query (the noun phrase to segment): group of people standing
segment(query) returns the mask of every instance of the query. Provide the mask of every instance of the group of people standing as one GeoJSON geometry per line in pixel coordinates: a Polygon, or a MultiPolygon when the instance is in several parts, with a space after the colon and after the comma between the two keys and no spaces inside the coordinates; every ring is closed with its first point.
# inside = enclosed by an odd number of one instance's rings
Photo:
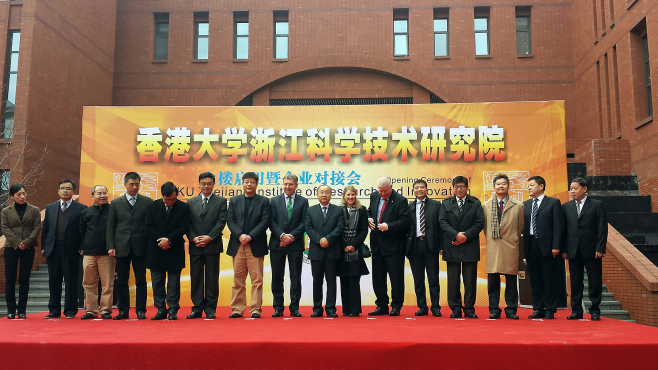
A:
{"type": "MultiPolygon", "coordinates": [[[[62,279],[66,286],[63,314],[72,319],[78,313],[77,292],[78,267],[82,258],[86,311],[81,319],[128,319],[130,306],[129,281],[131,266],[135,277],[136,293],[135,312],[138,319],[146,319],[146,269],[150,269],[156,314],[150,320],[176,320],[179,308],[181,271],[185,266],[185,235],[189,243],[192,312],[186,318],[215,318],[219,292],[219,260],[224,248],[222,233],[227,225],[230,233],[226,254],[232,257],[234,280],[231,296],[231,318],[261,318],[264,255],[270,254],[274,317],[284,316],[284,279],[287,259],[290,282],[289,315],[300,318],[302,264],[306,247],[303,234],[308,235],[308,253],[313,279],[313,317],[337,317],[337,278],[341,280],[342,316],[358,317],[361,313],[360,277],[369,274],[364,258],[372,257],[372,279],[376,308],[367,315],[399,316],[404,300],[404,268],[406,255],[412,271],[418,309],[415,316],[440,315],[439,255],[447,264],[449,317],[476,318],[477,265],[480,259],[480,232],[485,234],[490,318],[499,319],[503,311],[499,306],[501,275],[505,275],[505,316],[517,320],[518,295],[517,282],[519,250],[523,244],[532,286],[533,319],[553,319],[557,308],[558,264],[570,259],[572,313],[567,319],[582,319],[583,275],[587,268],[592,320],[600,319],[602,259],[605,253],[607,225],[603,204],[587,197],[587,180],[580,178],[571,181],[570,193],[573,200],[561,205],[559,200],[545,196],[546,181],[538,175],[528,180],[529,201],[521,202],[509,196],[510,182],[506,175],[497,175],[492,182],[496,192],[483,204],[468,192],[469,179],[459,175],[452,180],[453,195],[440,202],[427,197],[427,184],[422,178],[413,184],[415,199],[411,202],[393,189],[390,177],[380,177],[366,207],[358,200],[358,189],[351,185],[344,188],[339,206],[330,202],[336,191],[326,184],[316,189],[319,203],[313,206],[297,191],[298,177],[290,172],[283,177],[283,194],[269,199],[257,193],[258,175],[249,171],[242,176],[243,193],[228,200],[214,193],[215,176],[208,171],[199,175],[200,194],[184,202],[178,200],[178,189],[171,181],[161,185],[161,199],[155,200],[139,194],[141,177],[133,171],[124,176],[125,194],[108,204],[108,189],[101,184],[92,188],[93,205],[88,207],[72,199],[76,186],[72,180],[62,180],[58,187],[59,201],[47,205],[41,238],[42,253],[48,262],[50,295],[47,319],[61,317],[62,279]],[[112,318],[112,299],[115,270],[117,275],[118,314],[112,318]],[[251,298],[247,306],[246,277],[251,279],[251,298]],[[372,251],[364,244],[369,232],[372,251]],[[429,305],[426,296],[426,277],[430,295],[429,305]],[[389,299],[387,277],[392,287],[389,299]],[[463,301],[460,286],[463,279],[463,301]]],[[[15,183],[8,193],[14,204],[2,210],[1,225],[5,236],[6,294],[9,318],[25,318],[30,272],[41,225],[39,209],[26,203],[26,189],[15,183]],[[15,296],[17,268],[20,266],[18,305],[15,296]]]]}

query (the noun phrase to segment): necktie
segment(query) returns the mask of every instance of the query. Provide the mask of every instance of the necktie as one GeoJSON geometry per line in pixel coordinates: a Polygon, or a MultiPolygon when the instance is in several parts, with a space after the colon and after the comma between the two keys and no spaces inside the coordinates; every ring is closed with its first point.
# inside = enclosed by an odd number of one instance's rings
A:
{"type": "Polygon", "coordinates": [[[421,236],[424,236],[425,234],[425,212],[424,201],[422,201],[418,203],[420,203],[419,217],[420,219],[419,220],[420,222],[419,229],[421,236]]]}
{"type": "Polygon", "coordinates": [[[131,209],[131,211],[134,206],[135,202],[135,197],[130,197],[129,202],[131,209]]]}
{"type": "Polygon", "coordinates": [[[537,236],[536,229],[536,216],[538,208],[538,199],[536,198],[533,203],[531,219],[531,229],[532,235],[537,236]]]}
{"type": "Polygon", "coordinates": [[[171,206],[166,206],[166,213],[168,214],[171,208],[171,206]]]}
{"type": "Polygon", "coordinates": [[[288,199],[286,207],[288,220],[289,221],[291,217],[292,211],[292,197],[288,196],[287,199],[288,199]]]}
{"type": "Polygon", "coordinates": [[[208,201],[208,198],[207,197],[203,199],[202,206],[202,210],[205,212],[208,201]]]}
{"type": "Polygon", "coordinates": [[[380,223],[382,222],[382,218],[384,211],[386,207],[387,201],[388,200],[384,199],[384,203],[383,203],[379,217],[378,223],[380,223]]]}
{"type": "Polygon", "coordinates": [[[502,222],[502,218],[504,209],[504,205],[503,200],[500,200],[499,202],[499,206],[498,213],[499,223],[502,222]]]}
{"type": "Polygon", "coordinates": [[[327,209],[328,207],[326,206],[324,206],[322,207],[324,218],[326,218],[327,213],[327,209]]]}
{"type": "Polygon", "coordinates": [[[576,202],[577,216],[580,217],[581,207],[581,201],[578,201],[576,202]]]}
{"type": "Polygon", "coordinates": [[[458,202],[458,206],[460,214],[461,213],[463,209],[463,204],[464,200],[463,199],[459,199],[458,202]]]}
{"type": "Polygon", "coordinates": [[[62,207],[61,207],[63,212],[65,212],[68,207],[68,203],[67,202],[63,202],[62,207]]]}

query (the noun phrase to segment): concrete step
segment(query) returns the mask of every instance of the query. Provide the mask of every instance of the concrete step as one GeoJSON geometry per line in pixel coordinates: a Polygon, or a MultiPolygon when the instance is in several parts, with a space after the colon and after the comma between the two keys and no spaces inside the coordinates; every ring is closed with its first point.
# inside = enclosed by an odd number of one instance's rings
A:
{"type": "Polygon", "coordinates": [[[651,213],[651,196],[592,196],[591,198],[601,201],[604,205],[606,212],[632,212],[651,213]]]}
{"type": "Polygon", "coordinates": [[[634,244],[636,248],[656,266],[658,266],[658,245],[654,244],[634,244]]]}
{"type": "Polygon", "coordinates": [[[652,233],[656,231],[656,225],[658,225],[658,213],[623,212],[606,212],[607,214],[608,222],[623,235],[629,233],[629,234],[652,233]]]}
{"type": "MultiPolygon", "coordinates": [[[[40,313],[44,313],[44,317],[46,313],[47,315],[48,310],[46,307],[45,310],[42,310],[38,308],[32,308],[28,307],[26,308],[26,312],[27,314],[40,313]]],[[[0,307],[0,316],[4,317],[5,316],[7,315],[6,307],[0,307]]],[[[64,316],[61,317],[64,318],[64,316]]]]}
{"type": "MultiPolygon", "coordinates": [[[[583,294],[584,296],[588,296],[589,294],[588,285],[586,280],[585,282],[583,294]]],[[[607,285],[602,285],[602,293],[608,293],[607,285]]]]}
{"type": "Polygon", "coordinates": [[[621,320],[628,320],[629,318],[628,312],[623,310],[601,310],[601,316],[603,317],[621,320]]]}
{"type": "Polygon", "coordinates": [[[48,272],[47,270],[45,271],[31,271],[30,278],[30,279],[44,277],[48,278],[48,272]]]}
{"type": "MultiPolygon", "coordinates": [[[[621,302],[615,301],[602,301],[599,307],[602,311],[605,310],[622,310],[622,307],[621,302]]],[[[591,307],[591,301],[587,300],[584,300],[583,303],[585,307],[586,311],[587,310],[591,307]]]]}
{"type": "Polygon", "coordinates": [[[38,267],[39,270],[46,270],[47,272],[48,268],[47,264],[39,264],[38,267]]]}

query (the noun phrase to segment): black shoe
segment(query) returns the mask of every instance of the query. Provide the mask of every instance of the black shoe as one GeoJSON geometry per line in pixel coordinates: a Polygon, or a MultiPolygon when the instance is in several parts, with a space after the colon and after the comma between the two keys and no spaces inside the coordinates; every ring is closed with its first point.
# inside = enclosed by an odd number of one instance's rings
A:
{"type": "Polygon", "coordinates": [[[333,311],[329,311],[328,313],[327,311],[327,316],[330,317],[334,318],[338,317],[337,313],[333,311]]]}
{"type": "Polygon", "coordinates": [[[128,313],[121,313],[121,311],[118,315],[113,318],[113,320],[119,320],[128,319],[129,317],[128,313]]]}
{"type": "Polygon", "coordinates": [[[578,320],[583,319],[583,315],[582,313],[580,314],[573,313],[567,317],[567,320],[578,320]]]}
{"type": "Polygon", "coordinates": [[[61,317],[61,314],[55,313],[50,313],[43,317],[46,319],[50,319],[59,318],[61,317]]]}
{"type": "Polygon", "coordinates": [[[231,318],[239,318],[244,317],[241,314],[237,313],[233,313],[228,317],[231,318]]]}
{"type": "Polygon", "coordinates": [[[206,313],[206,319],[214,319],[216,318],[216,314],[211,312],[212,313],[206,313]]]}
{"type": "Polygon", "coordinates": [[[7,319],[13,319],[11,320],[15,319],[15,314],[8,314],[7,317],[7,319]]]}
{"type": "Polygon", "coordinates": [[[462,316],[462,312],[460,311],[453,311],[450,316],[450,318],[461,318],[462,316]]]}
{"type": "MultiPolygon", "coordinates": [[[[98,316],[91,313],[85,313],[81,318],[82,320],[97,319],[98,317],[98,316]]],[[[68,316],[67,317],[68,319],[68,316]]]]}
{"type": "Polygon", "coordinates": [[[166,320],[167,318],[167,311],[161,310],[163,311],[158,311],[152,318],[151,316],[151,320],[166,320]]]}
{"type": "Polygon", "coordinates": [[[432,315],[436,317],[442,317],[442,316],[441,312],[439,308],[431,308],[432,315]]]}
{"type": "Polygon", "coordinates": [[[168,316],[168,320],[177,320],[177,312],[169,312],[168,316]]]}
{"type": "Polygon", "coordinates": [[[478,319],[478,316],[474,313],[464,313],[464,317],[466,318],[473,319],[478,319]]]}
{"type": "Polygon", "coordinates": [[[321,317],[323,316],[323,312],[321,311],[315,311],[309,316],[312,317],[321,317]]]}
{"type": "Polygon", "coordinates": [[[421,308],[413,315],[418,316],[424,316],[428,315],[428,311],[427,308],[421,308]]]}
{"type": "Polygon", "coordinates": [[[256,318],[254,319],[261,318],[261,314],[256,312],[255,312],[251,314],[251,318],[256,318]]]}
{"type": "Polygon", "coordinates": [[[142,320],[146,319],[146,316],[144,312],[138,312],[137,314],[137,318],[138,320],[142,320]]]}
{"type": "Polygon", "coordinates": [[[187,315],[186,319],[193,319],[202,318],[202,314],[201,312],[197,312],[193,311],[188,315],[187,315]]]}
{"type": "Polygon", "coordinates": [[[111,313],[105,313],[101,315],[101,319],[106,320],[111,320],[113,319],[111,313]]]}
{"type": "Polygon", "coordinates": [[[499,314],[490,314],[489,320],[490,319],[500,319],[501,315],[499,314]]]}
{"type": "Polygon", "coordinates": [[[273,314],[272,313],[272,317],[282,317],[283,315],[283,310],[275,310],[273,314]]]}
{"type": "Polygon", "coordinates": [[[76,314],[68,314],[67,316],[66,314],[66,319],[74,319],[76,316],[76,314]]]}
{"type": "Polygon", "coordinates": [[[357,314],[349,314],[349,317],[358,317],[361,315],[357,314]]]}
{"type": "Polygon", "coordinates": [[[519,316],[515,314],[506,314],[506,318],[514,320],[519,320],[519,316]]]}
{"type": "Polygon", "coordinates": [[[22,313],[20,314],[18,314],[18,318],[21,319],[25,319],[27,318],[26,314],[22,313]]]}
{"type": "Polygon", "coordinates": [[[554,313],[549,311],[546,311],[545,314],[544,318],[547,319],[555,319],[554,313]]]}
{"type": "Polygon", "coordinates": [[[368,316],[374,316],[387,315],[389,314],[388,307],[384,308],[385,307],[381,307],[377,306],[375,310],[369,313],[368,312],[368,316]]]}
{"type": "Polygon", "coordinates": [[[400,316],[400,309],[398,308],[392,308],[389,315],[392,316],[400,316]]]}
{"type": "Polygon", "coordinates": [[[527,317],[530,319],[543,319],[548,312],[544,313],[546,312],[539,310],[535,310],[532,314],[527,317]]]}
{"type": "Polygon", "coordinates": [[[600,315],[599,313],[592,313],[591,316],[591,320],[594,321],[599,321],[601,320],[600,315]]]}
{"type": "Polygon", "coordinates": [[[290,312],[291,316],[296,317],[302,317],[302,315],[299,310],[293,310],[290,312]]]}

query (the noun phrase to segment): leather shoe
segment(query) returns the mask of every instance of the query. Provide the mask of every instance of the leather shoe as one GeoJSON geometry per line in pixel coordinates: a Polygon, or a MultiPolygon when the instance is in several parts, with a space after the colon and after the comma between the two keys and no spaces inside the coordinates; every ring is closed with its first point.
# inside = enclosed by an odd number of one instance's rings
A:
{"type": "Polygon", "coordinates": [[[251,317],[256,319],[257,318],[261,318],[261,314],[256,312],[255,312],[251,314],[251,317]]]}
{"type": "Polygon", "coordinates": [[[167,312],[165,311],[158,311],[152,318],[151,316],[151,320],[163,320],[167,319],[167,312]]]}
{"type": "Polygon", "coordinates": [[[548,310],[545,314],[544,318],[547,319],[555,319],[554,313],[549,311],[548,310]]]}
{"type": "Polygon", "coordinates": [[[146,316],[144,312],[138,312],[137,315],[138,320],[142,320],[146,319],[146,316]]]}
{"type": "Polygon", "coordinates": [[[231,318],[239,318],[244,317],[241,314],[237,313],[233,313],[228,317],[231,318]]]}
{"type": "Polygon", "coordinates": [[[361,315],[357,314],[349,314],[349,317],[358,317],[361,315]]]}
{"type": "Polygon", "coordinates": [[[186,319],[195,319],[203,317],[201,312],[197,312],[193,311],[188,315],[187,315],[186,319]]]}
{"type": "Polygon", "coordinates": [[[573,313],[567,317],[567,320],[578,320],[583,319],[583,314],[579,314],[573,313]]]}
{"type": "Polygon", "coordinates": [[[450,318],[461,318],[462,316],[462,312],[460,311],[453,311],[450,316],[450,318]]]}
{"type": "Polygon", "coordinates": [[[15,314],[8,314],[7,317],[7,319],[13,319],[11,320],[15,319],[15,314]]]}
{"type": "Polygon", "coordinates": [[[594,321],[600,321],[600,314],[596,313],[592,313],[591,316],[591,320],[594,321]]]}
{"type": "Polygon", "coordinates": [[[373,311],[368,313],[368,316],[374,316],[387,315],[389,314],[388,307],[384,308],[385,307],[379,307],[379,306],[373,311]]]}
{"type": "Polygon", "coordinates": [[[500,319],[500,314],[490,314],[489,320],[490,319],[500,319]]]}
{"type": "Polygon", "coordinates": [[[290,312],[291,316],[296,317],[302,317],[302,315],[299,310],[293,310],[290,312]]]}
{"type": "Polygon", "coordinates": [[[113,320],[119,320],[128,319],[129,317],[128,313],[121,313],[121,311],[118,315],[113,318],[113,320]]]}
{"type": "Polygon", "coordinates": [[[437,317],[441,317],[442,315],[440,309],[436,308],[432,308],[431,311],[433,316],[437,317]]]}
{"type": "Polygon", "coordinates": [[[97,319],[97,315],[95,315],[91,313],[86,313],[80,318],[83,320],[93,319],[97,319]]]}
{"type": "Polygon", "coordinates": [[[214,319],[216,318],[216,314],[212,312],[210,313],[206,313],[206,319],[214,319]]]}
{"type": "Polygon", "coordinates": [[[275,310],[273,314],[272,313],[272,317],[282,317],[283,315],[283,310],[275,310]]]}
{"type": "Polygon", "coordinates": [[[478,316],[474,313],[465,313],[464,316],[465,318],[474,319],[478,319],[478,316]]]}
{"type": "Polygon", "coordinates": [[[22,313],[20,314],[18,314],[18,318],[21,319],[25,319],[27,318],[26,314],[22,313]]]}
{"type": "Polygon", "coordinates": [[[337,313],[332,311],[328,312],[327,311],[327,316],[330,317],[334,318],[338,317],[337,313]]]}
{"type": "Polygon", "coordinates": [[[400,309],[398,308],[392,308],[389,315],[392,316],[400,316],[400,309]]]}
{"type": "Polygon", "coordinates": [[[111,313],[105,313],[101,315],[101,319],[106,320],[112,320],[112,318],[111,313]]]}
{"type": "Polygon", "coordinates": [[[52,319],[61,317],[61,314],[54,313],[50,313],[46,315],[43,317],[46,319],[52,319]]]}
{"type": "Polygon", "coordinates": [[[527,317],[530,319],[543,319],[548,312],[544,313],[546,312],[539,310],[535,310],[532,314],[527,317]]]}
{"type": "Polygon", "coordinates": [[[423,308],[419,309],[417,312],[416,311],[414,315],[417,316],[424,316],[428,315],[428,310],[426,309],[421,309],[423,308]]]}
{"type": "Polygon", "coordinates": [[[168,320],[177,320],[177,312],[169,312],[168,320]]]}
{"type": "Polygon", "coordinates": [[[76,315],[74,314],[70,314],[65,316],[67,320],[68,319],[74,319],[76,315]]]}
{"type": "Polygon", "coordinates": [[[323,312],[321,311],[315,311],[309,316],[312,317],[321,317],[323,316],[323,312]]]}
{"type": "Polygon", "coordinates": [[[515,314],[506,314],[506,318],[514,320],[519,320],[519,316],[515,314]]]}

